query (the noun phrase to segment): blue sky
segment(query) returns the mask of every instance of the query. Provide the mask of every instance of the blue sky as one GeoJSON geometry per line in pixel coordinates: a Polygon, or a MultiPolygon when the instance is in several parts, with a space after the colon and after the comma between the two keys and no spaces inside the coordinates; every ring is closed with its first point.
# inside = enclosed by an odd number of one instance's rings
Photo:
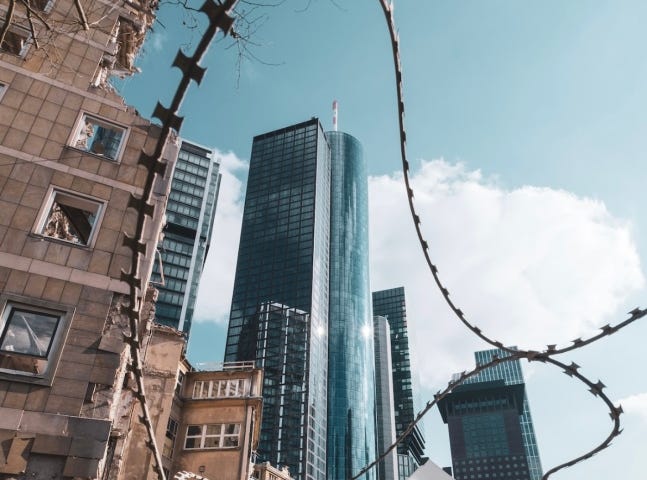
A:
{"type": "MultiPolygon", "coordinates": [[[[606,323],[618,323],[634,306],[647,306],[643,260],[647,254],[647,221],[640,206],[646,176],[647,34],[647,4],[639,1],[467,1],[395,0],[395,13],[401,39],[409,151],[419,207],[432,249],[454,298],[477,323],[506,342],[538,348],[547,343],[563,344],[606,323]]],[[[195,325],[188,353],[194,362],[221,361],[248,158],[252,136],[316,116],[330,129],[332,99],[340,101],[339,126],[362,141],[370,172],[372,288],[405,285],[422,401],[426,401],[456,371],[472,367],[472,350],[486,348],[455,323],[433,288],[429,274],[422,270],[400,180],[394,85],[388,36],[377,0],[317,1],[288,0],[278,7],[253,10],[252,17],[267,16],[252,38],[251,52],[257,59],[245,59],[237,68],[237,49],[226,40],[213,44],[203,64],[209,68],[202,86],[191,89],[181,110],[185,118],[182,136],[220,150],[225,174],[212,246],[199,301],[200,322],[195,325]]],[[[642,478],[647,468],[644,447],[647,436],[647,380],[638,368],[647,328],[644,321],[589,349],[561,358],[576,361],[592,379],[602,378],[611,397],[625,406],[624,432],[611,448],[589,462],[553,476],[565,480],[588,478],[642,478]]],[[[611,425],[602,404],[560,372],[532,364],[525,371],[542,461],[546,470],[602,440],[611,425]]],[[[145,116],[150,115],[157,99],[167,104],[180,75],[169,67],[179,44],[191,51],[199,38],[179,9],[165,7],[138,63],[143,73],[119,83],[121,94],[145,116]]],[[[426,423],[429,456],[440,465],[450,464],[446,428],[433,411],[426,423]]]]}

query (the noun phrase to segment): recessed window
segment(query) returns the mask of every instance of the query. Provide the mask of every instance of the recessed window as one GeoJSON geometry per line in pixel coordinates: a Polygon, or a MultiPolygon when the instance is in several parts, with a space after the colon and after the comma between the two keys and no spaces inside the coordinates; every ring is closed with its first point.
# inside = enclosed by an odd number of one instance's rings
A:
{"type": "Polygon", "coordinates": [[[110,122],[87,114],[83,114],[74,134],[71,144],[72,147],[115,161],[119,158],[124,142],[126,132],[126,128],[110,122]]]}
{"type": "Polygon", "coordinates": [[[173,455],[175,440],[177,435],[178,426],[178,422],[173,418],[169,418],[167,426],[166,435],[164,440],[163,449],[162,455],[167,458],[172,459],[173,455]]]}
{"type": "MultiPolygon", "coordinates": [[[[9,27],[0,46],[0,50],[19,56],[23,56],[27,51],[31,37],[30,31],[26,28],[16,25],[12,23],[9,27]]],[[[4,25],[0,25],[1,28],[4,25]]]]}
{"type": "Polygon", "coordinates": [[[7,373],[17,374],[30,377],[47,378],[52,371],[58,357],[63,337],[69,324],[71,313],[68,309],[48,308],[49,304],[41,301],[25,302],[14,300],[14,296],[3,295],[1,298],[3,311],[0,320],[0,372],[5,379],[7,373]]]}
{"type": "Polygon", "coordinates": [[[187,434],[185,440],[185,449],[208,449],[229,448],[238,447],[239,443],[240,429],[240,424],[210,424],[206,425],[189,425],[187,429],[187,434]]]}
{"type": "Polygon", "coordinates": [[[36,233],[50,238],[85,246],[91,245],[96,233],[99,218],[103,209],[103,203],[92,199],[64,191],[53,189],[44,207],[42,216],[36,228],[36,233]]]}
{"type": "Polygon", "coordinates": [[[54,2],[54,0],[31,0],[31,6],[34,7],[39,10],[45,12],[49,12],[54,2]]]}
{"type": "Polygon", "coordinates": [[[0,82],[0,100],[1,100],[3,96],[7,89],[7,85],[3,83],[0,82]]]}

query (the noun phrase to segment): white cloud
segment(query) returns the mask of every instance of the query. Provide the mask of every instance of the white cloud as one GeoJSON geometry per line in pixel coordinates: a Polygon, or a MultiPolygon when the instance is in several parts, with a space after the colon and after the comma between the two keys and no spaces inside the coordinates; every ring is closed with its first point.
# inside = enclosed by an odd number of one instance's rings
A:
{"type": "MultiPolygon", "coordinates": [[[[612,216],[601,202],[560,190],[528,186],[508,190],[463,165],[437,160],[423,163],[412,179],[416,204],[433,259],[455,302],[483,331],[507,344],[539,348],[548,343],[564,344],[605,323],[620,320],[614,316],[630,294],[643,287],[644,280],[630,225],[612,216]]],[[[440,295],[425,264],[409,213],[401,174],[370,178],[371,273],[373,290],[405,285],[414,359],[425,386],[432,387],[449,379],[450,373],[473,367],[472,351],[489,347],[474,338],[452,315],[440,295]]]]}
{"type": "Polygon", "coordinates": [[[210,321],[227,324],[228,319],[235,272],[244,200],[243,182],[237,177],[248,168],[248,164],[231,152],[223,153],[216,151],[215,156],[221,163],[220,171],[222,176],[210,248],[200,284],[200,288],[195,313],[195,321],[210,321]]]}
{"type": "Polygon", "coordinates": [[[625,413],[638,416],[641,420],[647,423],[647,393],[642,393],[638,394],[632,395],[614,403],[616,403],[621,405],[625,413]]]}

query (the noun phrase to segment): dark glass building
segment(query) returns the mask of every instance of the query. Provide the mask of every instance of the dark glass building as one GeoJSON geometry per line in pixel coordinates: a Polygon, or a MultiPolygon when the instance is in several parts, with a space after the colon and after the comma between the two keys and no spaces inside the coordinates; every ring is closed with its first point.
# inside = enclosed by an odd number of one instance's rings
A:
{"type": "MultiPolygon", "coordinates": [[[[543,473],[527,395],[524,391],[522,411],[520,421],[523,440],[527,461],[529,467],[531,480],[541,480],[543,473]]],[[[490,381],[503,380],[506,385],[525,385],[520,360],[509,361],[487,369],[467,381],[466,383],[476,383],[484,381],[490,381]]],[[[475,352],[476,365],[481,365],[489,362],[496,353],[500,358],[510,356],[506,351],[498,349],[492,349],[475,352]]]]}
{"type": "Polygon", "coordinates": [[[329,265],[330,227],[330,149],[319,121],[314,119],[255,137],[253,142],[225,354],[225,361],[255,360],[264,369],[263,418],[258,452],[260,459],[289,467],[291,475],[298,479],[324,480],[326,473],[329,265]]]}
{"type": "MultiPolygon", "coordinates": [[[[330,291],[329,314],[327,459],[327,479],[332,480],[342,480],[352,477],[363,467],[375,458],[375,397],[373,335],[368,259],[368,179],[361,145],[358,140],[346,133],[334,131],[325,133],[331,149],[330,291]]],[[[371,470],[363,478],[375,478],[375,470],[371,470]]]]}
{"type": "MultiPolygon", "coordinates": [[[[400,287],[372,293],[373,315],[387,317],[391,331],[391,348],[396,436],[400,436],[410,423],[414,421],[415,417],[409,347],[405,296],[404,288],[400,287]]],[[[424,452],[425,442],[421,431],[417,426],[405,441],[398,445],[398,470],[400,480],[408,478],[415,470],[419,466],[425,462],[424,452]]]]}
{"type": "Polygon", "coordinates": [[[159,248],[160,261],[155,263],[151,280],[159,291],[159,295],[156,305],[156,321],[189,333],[192,321],[199,283],[210,242],[221,176],[219,172],[220,165],[213,157],[213,151],[182,139],[181,146],[172,178],[172,184],[166,211],[167,223],[164,229],[164,238],[159,248]]]}
{"type": "Polygon", "coordinates": [[[455,388],[452,393],[439,402],[439,411],[444,422],[448,424],[454,477],[457,480],[485,479],[531,480],[530,472],[523,443],[520,419],[523,410],[524,392],[524,384],[506,385],[505,380],[495,380],[461,385],[455,388]]]}

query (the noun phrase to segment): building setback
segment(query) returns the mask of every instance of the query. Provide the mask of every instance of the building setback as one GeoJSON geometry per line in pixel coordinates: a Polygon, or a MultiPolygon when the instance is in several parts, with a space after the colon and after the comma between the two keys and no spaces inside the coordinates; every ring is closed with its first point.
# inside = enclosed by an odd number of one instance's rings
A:
{"type": "Polygon", "coordinates": [[[291,475],[298,479],[324,480],[326,473],[326,443],[327,397],[330,210],[330,150],[319,120],[314,119],[255,137],[253,142],[225,354],[225,361],[255,360],[257,366],[264,369],[263,418],[258,454],[259,460],[289,467],[291,475]]]}
{"type": "MultiPolygon", "coordinates": [[[[376,444],[378,453],[382,453],[395,442],[396,438],[394,407],[393,382],[390,335],[390,329],[388,321],[385,317],[375,316],[374,321],[375,378],[376,402],[376,444]]],[[[398,460],[397,449],[390,452],[380,463],[377,468],[378,480],[394,480],[398,478],[398,460]]]]}
{"type": "Polygon", "coordinates": [[[219,171],[220,164],[213,158],[214,151],[182,139],[178,157],[173,174],[170,194],[166,211],[167,220],[162,243],[158,248],[161,262],[155,262],[152,279],[159,292],[156,304],[156,321],[161,324],[174,327],[189,334],[192,322],[199,282],[209,248],[221,176],[219,171]]]}
{"type": "MultiPolygon", "coordinates": [[[[368,180],[361,145],[358,140],[346,133],[334,131],[325,133],[331,147],[331,175],[330,294],[328,344],[328,390],[327,479],[340,480],[352,477],[363,467],[375,458],[375,400],[374,359],[368,257],[368,180]]],[[[375,470],[370,470],[363,478],[375,478],[375,470]]]]}
{"type": "MultiPolygon", "coordinates": [[[[391,352],[396,435],[398,438],[415,419],[409,346],[405,296],[404,287],[399,287],[380,291],[373,292],[372,297],[374,315],[386,317],[390,326],[391,352]]],[[[421,465],[426,461],[424,454],[425,441],[420,429],[416,426],[412,433],[402,442],[397,446],[398,458],[398,474],[400,480],[406,479],[421,465]]]]}

